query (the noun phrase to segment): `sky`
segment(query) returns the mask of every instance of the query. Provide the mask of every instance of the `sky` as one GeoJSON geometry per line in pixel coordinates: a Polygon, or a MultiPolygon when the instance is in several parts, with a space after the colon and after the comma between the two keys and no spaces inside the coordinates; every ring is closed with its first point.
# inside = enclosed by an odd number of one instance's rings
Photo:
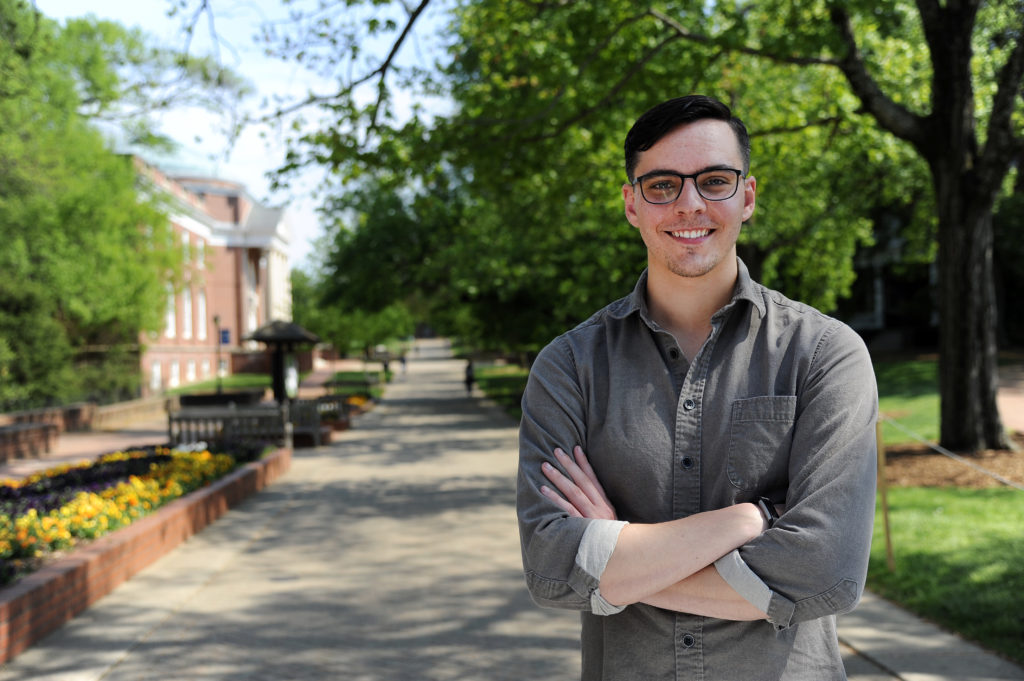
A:
{"type": "MultiPolygon", "coordinates": [[[[270,205],[287,205],[292,234],[289,256],[293,268],[304,265],[312,251],[312,241],[323,232],[310,191],[320,182],[317,171],[310,171],[299,177],[290,191],[272,193],[266,173],[280,165],[285,149],[282,137],[272,131],[263,138],[255,128],[246,130],[232,148],[216,128],[217,118],[211,114],[193,110],[164,112],[157,116],[159,129],[181,145],[174,161],[181,166],[167,169],[196,171],[243,183],[254,198],[270,205]]],[[[296,65],[265,57],[253,38],[262,20],[280,16],[283,10],[281,0],[227,0],[214,4],[217,32],[223,43],[219,49],[221,63],[248,78],[259,92],[251,100],[254,108],[264,96],[283,95],[301,96],[310,89],[320,92],[329,91],[333,85],[296,65]]],[[[34,0],[35,6],[45,15],[58,21],[90,14],[144,30],[163,46],[182,48],[186,42],[181,30],[181,17],[167,17],[170,0],[34,0]]],[[[212,46],[204,19],[193,39],[190,53],[206,54],[212,46]]]]}

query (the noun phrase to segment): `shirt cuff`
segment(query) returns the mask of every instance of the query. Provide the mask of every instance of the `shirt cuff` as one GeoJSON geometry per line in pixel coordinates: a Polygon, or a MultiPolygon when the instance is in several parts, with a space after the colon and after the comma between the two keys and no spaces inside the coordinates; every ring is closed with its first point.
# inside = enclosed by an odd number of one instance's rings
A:
{"type": "MultiPolygon", "coordinates": [[[[580,569],[599,583],[600,579],[615,548],[619,534],[627,522],[621,521],[594,519],[588,525],[579,544],[575,562],[580,569]]],[[[591,611],[597,615],[611,615],[622,611],[626,607],[612,605],[601,596],[599,586],[590,593],[591,611]]]]}
{"type": "Polygon", "coordinates": [[[738,550],[734,550],[715,562],[714,565],[720,576],[741,596],[761,611],[767,613],[769,609],[772,593],[771,589],[759,578],[741,558],[738,550]]]}

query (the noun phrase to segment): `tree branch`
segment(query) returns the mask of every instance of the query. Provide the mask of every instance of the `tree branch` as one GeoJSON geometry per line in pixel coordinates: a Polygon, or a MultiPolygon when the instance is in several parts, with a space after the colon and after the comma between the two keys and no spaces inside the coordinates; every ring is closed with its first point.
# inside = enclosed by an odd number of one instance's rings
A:
{"type": "MultiPolygon", "coordinates": [[[[818,56],[782,55],[765,50],[750,47],[740,46],[729,48],[730,50],[744,54],[763,58],[780,63],[804,66],[811,65],[822,65],[839,66],[838,61],[833,58],[818,56]]],[[[681,38],[707,45],[717,45],[718,43],[714,38],[701,34],[693,33],[677,21],[657,9],[648,9],[647,13],[675,31],[681,38]]]]}
{"type": "Polygon", "coordinates": [[[915,0],[921,20],[927,43],[932,47],[941,41],[938,36],[942,33],[940,29],[941,23],[940,18],[941,8],[937,0],[915,0]]]}
{"type": "MultiPolygon", "coordinates": [[[[406,8],[409,13],[407,21],[401,33],[392,45],[391,50],[378,67],[359,78],[349,81],[347,85],[335,93],[324,95],[312,94],[287,106],[277,108],[274,112],[253,120],[262,123],[266,123],[295,112],[308,106],[336,101],[351,95],[356,88],[374,80],[382,83],[391,69],[399,51],[410,34],[415,23],[432,0],[420,0],[419,4],[411,11],[406,8]]],[[[377,98],[367,130],[375,130],[378,124],[377,117],[386,96],[386,88],[378,87],[377,98]]]]}
{"type": "Polygon", "coordinates": [[[1015,31],[1019,36],[1013,49],[999,73],[997,79],[997,91],[992,102],[992,108],[988,124],[988,133],[985,145],[981,155],[980,163],[985,170],[992,168],[1001,176],[1000,169],[1024,152],[1024,138],[1014,136],[1013,115],[1017,98],[1024,98],[1024,11],[1017,16],[1022,17],[1021,23],[1015,31]]]}
{"type": "Polygon", "coordinates": [[[855,95],[859,98],[866,112],[873,116],[881,126],[898,137],[909,142],[927,158],[930,154],[926,122],[925,118],[914,114],[897,104],[884,94],[875,80],[868,72],[862,55],[857,44],[849,16],[840,6],[832,6],[831,19],[846,47],[846,54],[839,60],[837,65],[844,74],[855,95]]]}

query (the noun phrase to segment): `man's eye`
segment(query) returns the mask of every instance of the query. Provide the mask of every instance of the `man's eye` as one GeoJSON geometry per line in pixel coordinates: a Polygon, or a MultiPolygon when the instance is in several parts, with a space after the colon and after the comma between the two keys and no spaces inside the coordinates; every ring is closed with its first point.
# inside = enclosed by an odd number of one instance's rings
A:
{"type": "Polygon", "coordinates": [[[732,179],[725,176],[711,176],[701,178],[701,182],[702,186],[719,186],[732,184],[732,179]]]}
{"type": "Polygon", "coordinates": [[[656,180],[647,185],[648,189],[661,192],[666,192],[673,191],[678,184],[674,181],[665,179],[663,180],[656,180]]]}

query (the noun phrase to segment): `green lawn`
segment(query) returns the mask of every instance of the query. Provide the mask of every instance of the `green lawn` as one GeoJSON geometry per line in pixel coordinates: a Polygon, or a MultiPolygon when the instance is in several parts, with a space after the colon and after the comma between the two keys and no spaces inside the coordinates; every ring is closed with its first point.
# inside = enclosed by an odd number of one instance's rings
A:
{"type": "Polygon", "coordinates": [[[1024,493],[1012,488],[976,490],[952,488],[889,488],[888,497],[895,570],[890,573],[886,563],[883,519],[879,510],[876,520],[868,580],[868,589],[946,628],[1024,664],[1024,493]]]}
{"type": "Polygon", "coordinates": [[[498,365],[483,364],[474,367],[474,374],[478,386],[490,398],[500,404],[508,414],[512,416],[517,422],[521,417],[521,399],[528,373],[526,369],[513,365],[498,365]]]}
{"type": "MultiPolygon", "coordinates": [[[[1010,488],[985,490],[918,488],[890,488],[888,493],[895,571],[889,572],[885,555],[884,524],[879,510],[869,569],[868,588],[925,618],[1024,664],[1024,499],[1024,493],[1010,488]]],[[[875,367],[879,387],[881,412],[929,441],[938,439],[939,408],[937,362],[928,360],[878,362],[875,367]]],[[[520,418],[519,404],[528,371],[517,367],[479,365],[476,372],[481,389],[504,406],[515,419],[520,418]]],[[[902,444],[914,440],[890,424],[883,423],[883,438],[887,445],[902,444]]]]}
{"type": "MultiPolygon", "coordinates": [[[[255,388],[271,388],[272,380],[270,374],[239,373],[226,376],[220,381],[224,392],[255,388]]],[[[217,388],[217,378],[166,390],[168,395],[188,393],[196,393],[215,392],[217,388]]]]}
{"type": "MultiPolygon", "coordinates": [[[[879,393],[879,407],[881,415],[898,422],[902,428],[917,434],[929,442],[938,441],[940,412],[938,388],[938,369],[936,360],[875,362],[875,370],[879,393]]],[[[883,420],[882,435],[884,443],[888,446],[916,441],[904,431],[883,420]]]]}
{"type": "Polygon", "coordinates": [[[351,371],[335,372],[333,381],[346,382],[354,385],[338,386],[333,391],[337,394],[359,394],[368,393],[373,399],[378,400],[382,397],[384,383],[389,381],[394,372],[389,369],[387,373],[380,371],[351,371]],[[354,384],[367,382],[368,386],[358,387],[354,384]]]}

